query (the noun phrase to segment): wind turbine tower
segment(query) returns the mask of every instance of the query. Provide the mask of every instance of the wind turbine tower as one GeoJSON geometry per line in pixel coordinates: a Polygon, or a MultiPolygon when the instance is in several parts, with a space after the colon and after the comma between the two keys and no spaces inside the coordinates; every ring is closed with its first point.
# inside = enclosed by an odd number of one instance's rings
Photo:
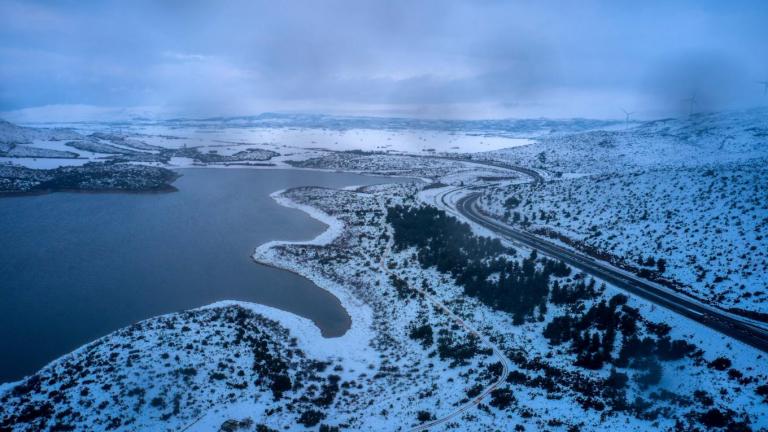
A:
{"type": "Polygon", "coordinates": [[[689,105],[689,116],[693,115],[694,106],[697,105],[696,96],[695,92],[690,98],[687,98],[683,100],[683,102],[687,102],[689,105]]]}
{"type": "Polygon", "coordinates": [[[631,115],[635,114],[633,113],[635,112],[629,112],[626,110],[622,108],[621,110],[624,112],[625,116],[625,125],[626,123],[625,129],[628,129],[631,115]]]}
{"type": "Polygon", "coordinates": [[[764,88],[764,96],[768,95],[768,81],[759,81],[758,84],[762,85],[764,88]]]}

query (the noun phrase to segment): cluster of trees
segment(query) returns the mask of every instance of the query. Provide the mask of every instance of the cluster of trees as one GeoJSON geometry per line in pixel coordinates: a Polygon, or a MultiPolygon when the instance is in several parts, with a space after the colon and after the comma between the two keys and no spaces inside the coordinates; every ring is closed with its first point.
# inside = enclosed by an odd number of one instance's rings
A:
{"type": "Polygon", "coordinates": [[[319,396],[312,401],[318,406],[327,407],[331,405],[334,401],[336,396],[340,389],[339,384],[341,377],[335,374],[332,374],[327,377],[327,384],[322,385],[319,396]]]}
{"type": "Polygon", "coordinates": [[[512,393],[511,389],[505,387],[494,389],[491,393],[491,398],[490,405],[501,410],[508,408],[511,405],[516,402],[516,399],[512,393]]]}
{"type": "Polygon", "coordinates": [[[551,275],[563,277],[570,273],[569,267],[562,262],[538,258],[535,251],[521,262],[505,258],[516,254],[515,249],[504,247],[499,240],[474,235],[468,225],[460,222],[442,211],[430,206],[416,207],[395,206],[388,209],[387,220],[394,228],[394,243],[397,250],[413,247],[418,248],[417,257],[423,268],[435,266],[439,271],[451,274],[467,294],[496,309],[512,313],[515,323],[521,324],[538,309],[543,314],[546,310],[551,275]]]}
{"type": "Polygon", "coordinates": [[[290,391],[294,384],[289,374],[289,366],[286,360],[273,353],[268,335],[258,328],[258,323],[253,321],[252,314],[242,308],[236,308],[228,317],[235,327],[236,331],[233,343],[239,345],[243,344],[250,347],[253,357],[252,370],[256,379],[255,385],[268,387],[271,391],[275,400],[281,399],[284,393],[290,391]]]}
{"type": "Polygon", "coordinates": [[[429,347],[433,344],[433,332],[432,327],[428,324],[424,324],[412,328],[409,334],[410,338],[420,341],[422,345],[425,349],[429,347]]]}
{"type": "Polygon", "coordinates": [[[551,288],[550,300],[553,304],[560,305],[574,304],[578,301],[592,299],[598,296],[606,288],[603,283],[598,290],[595,286],[595,280],[591,279],[587,283],[585,278],[581,278],[574,283],[568,285],[564,284],[562,285],[556,279],[551,288]]]}
{"type": "Polygon", "coordinates": [[[421,410],[417,412],[417,420],[422,423],[425,422],[433,420],[435,418],[433,414],[428,411],[422,410],[421,410]]]}
{"type": "Polygon", "coordinates": [[[472,335],[464,339],[460,340],[454,339],[453,334],[445,329],[441,329],[437,341],[437,352],[441,360],[452,359],[452,366],[458,364],[464,364],[469,359],[480,353],[490,355],[491,351],[488,349],[480,349],[477,337],[472,335]]]}
{"type": "Polygon", "coordinates": [[[415,298],[417,295],[417,291],[409,288],[406,281],[394,275],[390,275],[390,282],[395,289],[399,299],[415,298]]]}
{"type": "Polygon", "coordinates": [[[587,312],[580,316],[567,314],[555,318],[545,327],[543,335],[556,345],[570,341],[572,351],[577,355],[576,364],[589,369],[601,369],[606,361],[611,361],[617,329],[626,335],[634,334],[636,330],[637,311],[631,308],[623,307],[627,299],[622,295],[615,295],[608,303],[602,301],[592,306],[587,312]]]}
{"type": "Polygon", "coordinates": [[[621,293],[612,297],[608,302],[604,300],[595,304],[582,315],[572,315],[568,314],[554,318],[545,328],[544,335],[554,345],[570,342],[571,351],[576,354],[575,365],[589,369],[601,369],[606,362],[618,367],[631,368],[645,372],[636,379],[643,385],[652,385],[658,383],[661,378],[662,369],[659,361],[677,360],[694,351],[696,347],[683,340],[672,340],[668,335],[669,327],[664,325],[649,326],[656,338],[648,336],[641,338],[638,334],[638,324],[641,320],[638,310],[626,305],[627,297],[621,293]],[[621,349],[616,357],[613,352],[618,333],[622,336],[621,349]]]}
{"type": "Polygon", "coordinates": [[[302,412],[298,419],[298,423],[303,425],[308,428],[315,426],[326,417],[326,413],[312,409],[302,412]]]}
{"type": "Polygon", "coordinates": [[[514,250],[504,247],[498,239],[476,236],[472,233],[468,224],[460,222],[455,218],[432,206],[410,207],[398,205],[387,209],[387,222],[391,224],[395,230],[394,237],[395,248],[400,250],[412,246],[418,247],[420,258],[426,266],[436,265],[440,271],[446,272],[452,270],[459,264],[466,262],[468,258],[485,259],[504,254],[514,255],[514,250]]]}
{"type": "MultiPolygon", "coordinates": [[[[719,429],[729,431],[744,432],[752,430],[747,421],[741,419],[735,411],[726,408],[722,409],[715,408],[711,408],[707,411],[695,414],[696,419],[709,430],[719,429]]],[[[691,430],[680,422],[677,426],[676,430],[691,430]]]]}
{"type": "Polygon", "coordinates": [[[462,285],[466,294],[477,298],[486,304],[494,308],[511,313],[516,324],[522,324],[527,316],[531,316],[538,306],[542,315],[545,311],[549,292],[549,271],[537,270],[535,254],[520,262],[501,259],[496,259],[487,265],[481,261],[469,261],[466,266],[453,273],[458,284],[462,285]],[[494,279],[491,275],[498,275],[494,279]]]}

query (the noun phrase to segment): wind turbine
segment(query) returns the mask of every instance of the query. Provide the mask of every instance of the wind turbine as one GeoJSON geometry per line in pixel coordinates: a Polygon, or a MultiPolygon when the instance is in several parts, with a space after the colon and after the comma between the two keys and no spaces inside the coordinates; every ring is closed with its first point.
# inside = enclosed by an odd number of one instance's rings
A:
{"type": "Polygon", "coordinates": [[[764,88],[764,96],[768,95],[768,81],[758,81],[758,84],[762,85],[764,88]]]}
{"type": "Polygon", "coordinates": [[[629,112],[626,110],[622,108],[620,109],[624,112],[625,116],[626,127],[624,128],[628,129],[628,127],[630,120],[631,115],[635,114],[633,113],[635,112],[629,112]]]}
{"type": "Polygon", "coordinates": [[[689,103],[689,115],[690,117],[693,113],[694,106],[697,105],[696,96],[695,92],[691,97],[682,100],[685,102],[689,103]]]}

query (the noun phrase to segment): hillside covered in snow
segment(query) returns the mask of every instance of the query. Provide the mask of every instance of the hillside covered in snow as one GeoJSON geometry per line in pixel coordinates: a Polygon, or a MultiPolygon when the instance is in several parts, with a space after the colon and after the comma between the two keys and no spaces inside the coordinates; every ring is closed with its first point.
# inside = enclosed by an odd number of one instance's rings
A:
{"type": "Polygon", "coordinates": [[[653,167],[698,166],[710,163],[721,163],[743,161],[765,157],[768,152],[768,107],[744,111],[736,111],[694,114],[689,117],[651,121],[627,129],[590,131],[581,133],[556,135],[539,138],[531,145],[491,152],[478,156],[504,160],[519,165],[545,169],[557,175],[574,175],[610,173],[653,167]]]}
{"type": "Polygon", "coordinates": [[[720,306],[768,314],[768,279],[768,245],[765,232],[768,226],[768,109],[741,112],[699,114],[683,119],[653,121],[625,131],[594,132],[543,139],[531,145],[483,155],[523,166],[533,166],[549,172],[551,181],[537,184],[502,184],[488,190],[481,203],[487,212],[524,229],[620,263],[638,273],[663,279],[682,291],[720,306]]]}

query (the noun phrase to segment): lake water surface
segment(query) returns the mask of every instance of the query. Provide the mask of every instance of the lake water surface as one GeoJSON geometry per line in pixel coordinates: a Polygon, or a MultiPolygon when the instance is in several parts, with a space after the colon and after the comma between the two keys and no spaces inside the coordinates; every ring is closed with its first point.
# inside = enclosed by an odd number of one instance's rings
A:
{"type": "Polygon", "coordinates": [[[179,192],[160,194],[112,194],[56,193],[47,195],[0,198],[0,383],[12,381],[34,372],[56,358],[114,330],[152,316],[192,308],[227,299],[255,302],[277,307],[313,320],[326,337],[339,336],[349,328],[351,319],[334,296],[295,274],[254,263],[250,256],[257,245],[272,240],[306,240],[318,235],[326,226],[298,210],[281,207],[268,196],[278,189],[309,185],[333,187],[393,182],[389,179],[348,174],[290,170],[215,169],[187,169],[175,184],[179,192]]]}

